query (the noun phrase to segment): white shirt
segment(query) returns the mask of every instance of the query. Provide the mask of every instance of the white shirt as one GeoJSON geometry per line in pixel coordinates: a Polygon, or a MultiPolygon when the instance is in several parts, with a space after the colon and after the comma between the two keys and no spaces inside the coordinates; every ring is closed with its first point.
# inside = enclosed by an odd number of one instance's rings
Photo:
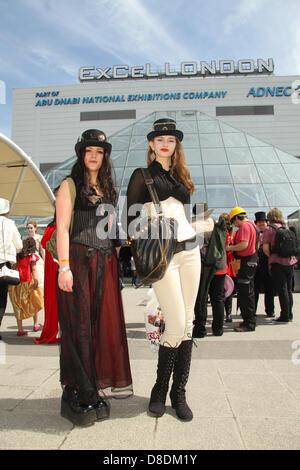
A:
{"type": "Polygon", "coordinates": [[[21,237],[19,232],[13,220],[11,220],[4,216],[0,216],[0,261],[1,263],[9,261],[15,263],[16,261],[16,254],[22,250],[23,245],[21,237]]]}

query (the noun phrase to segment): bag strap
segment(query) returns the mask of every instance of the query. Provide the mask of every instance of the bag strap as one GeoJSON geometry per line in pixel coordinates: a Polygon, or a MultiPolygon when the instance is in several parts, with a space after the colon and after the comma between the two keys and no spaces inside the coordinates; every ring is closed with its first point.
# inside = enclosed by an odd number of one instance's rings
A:
{"type": "Polygon", "coordinates": [[[269,224],[269,226],[276,230],[276,232],[281,229],[288,229],[288,228],[285,224],[281,224],[281,226],[279,227],[274,224],[269,224]]]}
{"type": "Polygon", "coordinates": [[[5,246],[4,231],[4,218],[3,216],[2,225],[2,235],[3,245],[3,249],[5,260],[6,263],[6,255],[5,246]]]}
{"type": "Polygon", "coordinates": [[[163,213],[161,205],[154,185],[154,181],[148,168],[140,168],[146,183],[149,192],[154,205],[155,209],[158,214],[159,215],[163,215],[163,213]]]}
{"type": "Polygon", "coordinates": [[[71,199],[72,207],[72,211],[70,225],[70,234],[72,231],[74,219],[74,208],[76,196],[76,187],[73,178],[70,177],[66,178],[66,179],[68,183],[71,199]]]}
{"type": "Polygon", "coordinates": [[[252,221],[250,221],[255,229],[256,233],[256,245],[255,243],[256,252],[258,252],[259,248],[259,242],[260,232],[258,228],[254,222],[252,221]]]}

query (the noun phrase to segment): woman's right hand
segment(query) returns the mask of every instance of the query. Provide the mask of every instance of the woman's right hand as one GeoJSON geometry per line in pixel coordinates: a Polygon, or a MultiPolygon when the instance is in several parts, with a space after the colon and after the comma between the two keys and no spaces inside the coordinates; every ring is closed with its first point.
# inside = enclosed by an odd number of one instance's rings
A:
{"type": "Polygon", "coordinates": [[[73,278],[72,271],[70,270],[67,271],[59,273],[58,278],[58,285],[60,289],[66,292],[72,292],[73,290],[73,278]]]}

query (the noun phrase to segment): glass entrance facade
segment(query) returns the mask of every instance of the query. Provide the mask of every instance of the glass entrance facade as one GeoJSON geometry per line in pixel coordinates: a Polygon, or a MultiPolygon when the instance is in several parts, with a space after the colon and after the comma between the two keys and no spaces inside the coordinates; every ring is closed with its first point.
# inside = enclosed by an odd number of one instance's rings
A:
{"type": "MultiPolygon", "coordinates": [[[[154,112],[122,130],[110,136],[109,140],[113,146],[112,158],[116,176],[116,183],[119,195],[119,209],[123,208],[122,203],[130,177],[134,169],[146,165],[146,155],[148,147],[148,142],[146,136],[150,131],[155,120],[166,117],[176,120],[178,128],[184,132],[183,146],[191,175],[195,185],[195,192],[192,196],[192,203],[207,201],[209,207],[214,209],[212,216],[217,219],[220,213],[229,211],[236,206],[241,206],[247,211],[249,218],[253,218],[255,212],[260,211],[268,212],[272,207],[278,207],[283,211],[285,218],[300,207],[300,159],[283,151],[221,121],[198,111],[186,110],[166,112],[154,112]]],[[[53,189],[59,185],[63,177],[67,176],[76,158],[75,156],[58,165],[45,175],[49,185],[53,189]]]]}

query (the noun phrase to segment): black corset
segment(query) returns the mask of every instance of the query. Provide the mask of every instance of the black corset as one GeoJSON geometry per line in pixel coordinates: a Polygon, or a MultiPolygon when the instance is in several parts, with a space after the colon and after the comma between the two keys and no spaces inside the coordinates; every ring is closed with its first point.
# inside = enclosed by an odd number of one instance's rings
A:
{"type": "Polygon", "coordinates": [[[95,249],[99,249],[106,252],[110,252],[113,245],[106,228],[105,234],[103,229],[100,234],[99,228],[100,222],[107,218],[107,211],[105,214],[101,207],[104,202],[103,198],[99,198],[94,204],[87,199],[83,201],[79,195],[76,196],[74,211],[74,218],[72,232],[70,239],[71,243],[79,243],[95,249]],[[97,225],[98,227],[98,234],[97,231],[97,225]]]}

